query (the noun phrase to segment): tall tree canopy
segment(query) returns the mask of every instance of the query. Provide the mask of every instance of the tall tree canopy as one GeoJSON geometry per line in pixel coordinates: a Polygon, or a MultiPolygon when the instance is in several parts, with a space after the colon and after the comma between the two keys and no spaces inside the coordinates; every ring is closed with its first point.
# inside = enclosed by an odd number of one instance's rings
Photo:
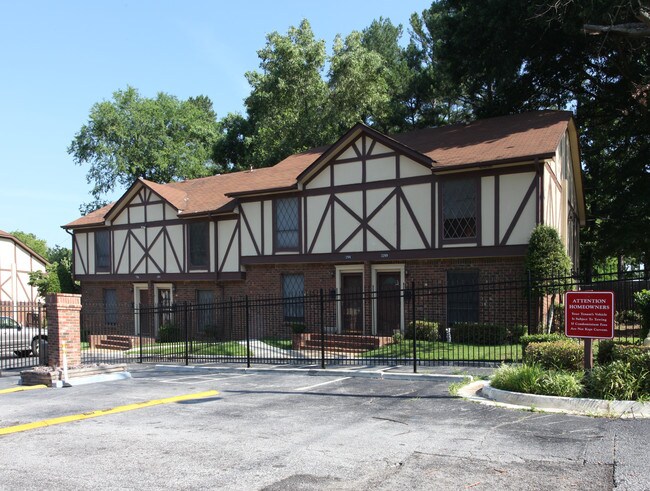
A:
{"type": "Polygon", "coordinates": [[[286,36],[275,32],[268,35],[266,46],[258,51],[261,71],[246,72],[246,77],[251,87],[251,93],[245,102],[250,126],[250,159],[257,168],[274,164],[291,153],[323,144],[329,139],[324,109],[327,99],[327,85],[321,76],[326,60],[325,41],[316,39],[309,23],[304,19],[298,27],[291,27],[286,36]]]}
{"type": "Polygon", "coordinates": [[[82,211],[89,211],[105,204],[105,196],[117,186],[127,187],[140,177],[159,182],[201,177],[213,174],[217,170],[211,162],[212,149],[219,135],[216,115],[208,98],[201,96],[183,101],[173,96],[161,92],[154,98],[142,97],[136,89],[130,86],[125,90],[114,91],[113,100],[96,103],[91,109],[88,121],[75,136],[68,149],[77,165],[90,164],[86,180],[93,185],[91,192],[94,202],[82,206],[82,211]]]}
{"type": "Polygon", "coordinates": [[[420,16],[412,16],[413,32],[430,65],[430,79],[433,89],[445,94],[474,118],[514,113],[537,108],[574,108],[580,128],[590,222],[583,241],[587,258],[626,255],[649,258],[650,249],[650,192],[650,169],[646,160],[650,147],[650,121],[647,104],[647,90],[650,74],[648,36],[631,35],[623,29],[593,29],[593,26],[624,26],[640,22],[648,12],[646,1],[631,0],[615,3],[608,0],[568,0],[543,4],[521,0],[491,0],[485,3],[466,0],[439,0],[420,16]],[[607,33],[596,36],[586,34],[594,31],[607,33]]]}
{"type": "Polygon", "coordinates": [[[260,70],[248,72],[246,76],[252,90],[245,101],[246,115],[229,114],[219,123],[222,137],[215,145],[214,160],[225,167],[236,169],[273,165],[290,154],[330,143],[357,122],[363,122],[385,131],[397,131],[409,126],[403,100],[410,99],[408,84],[417,64],[408,64],[405,50],[398,44],[403,30],[386,19],[380,19],[361,32],[355,31],[345,37],[337,36],[334,42],[332,56],[327,57],[325,41],[316,38],[308,21],[304,19],[298,27],[290,27],[286,35],[275,32],[267,36],[266,46],[258,51],[260,70]],[[329,60],[329,69],[326,74],[325,67],[329,60]]]}

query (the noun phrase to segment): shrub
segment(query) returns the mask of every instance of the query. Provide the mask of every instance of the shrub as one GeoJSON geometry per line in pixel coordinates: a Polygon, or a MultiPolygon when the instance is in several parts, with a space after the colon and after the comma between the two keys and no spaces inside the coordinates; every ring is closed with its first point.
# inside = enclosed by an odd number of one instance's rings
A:
{"type": "Polygon", "coordinates": [[[521,336],[519,341],[522,345],[522,351],[525,353],[526,348],[529,343],[536,342],[550,342],[559,341],[567,339],[564,335],[555,333],[551,334],[535,334],[525,335],[521,336]]]}
{"type": "Polygon", "coordinates": [[[648,391],[648,372],[643,370],[640,374],[631,363],[621,360],[616,360],[606,365],[596,366],[585,378],[585,383],[588,393],[592,397],[606,399],[630,400],[647,399],[650,395],[648,391]]]}
{"type": "Polygon", "coordinates": [[[404,336],[399,330],[395,330],[393,335],[392,338],[392,343],[394,344],[398,344],[404,341],[404,336]]]}
{"type": "Polygon", "coordinates": [[[470,323],[464,324],[454,324],[451,328],[451,333],[452,341],[458,343],[481,345],[497,345],[506,344],[508,332],[505,326],[499,325],[470,323]]]}
{"type": "Polygon", "coordinates": [[[289,324],[289,326],[291,330],[294,334],[300,334],[306,332],[307,328],[306,324],[305,323],[297,322],[293,322],[289,324]]]}
{"type": "Polygon", "coordinates": [[[650,290],[644,290],[635,293],[634,296],[636,304],[636,308],[641,318],[641,336],[640,334],[642,340],[646,339],[650,330],[650,290]]]}
{"type": "Polygon", "coordinates": [[[158,341],[162,343],[176,342],[184,340],[183,333],[181,328],[172,323],[164,323],[160,328],[158,332],[158,341]]]}
{"type": "Polygon", "coordinates": [[[631,325],[639,323],[641,320],[641,314],[633,310],[623,310],[615,312],[615,319],[616,323],[621,324],[631,325]]]}
{"type": "Polygon", "coordinates": [[[559,236],[557,230],[547,225],[538,225],[533,231],[529,239],[528,251],[525,261],[526,268],[530,273],[534,281],[532,288],[532,293],[539,296],[549,294],[562,293],[563,289],[556,281],[544,281],[552,277],[561,278],[569,276],[571,272],[571,261],[559,236]]]}
{"type": "Polygon", "coordinates": [[[539,365],[529,365],[525,364],[520,366],[510,366],[504,365],[494,372],[491,378],[491,385],[495,388],[503,390],[526,393],[537,393],[536,388],[544,372],[544,370],[539,365]]]}
{"type": "Polygon", "coordinates": [[[509,343],[516,344],[520,343],[521,338],[527,333],[528,329],[527,325],[518,325],[512,326],[507,328],[507,339],[509,343]]]}
{"type": "MultiPolygon", "coordinates": [[[[436,322],[419,320],[415,320],[415,329],[416,339],[422,341],[435,341],[439,339],[439,324],[436,322]]],[[[404,339],[413,339],[413,322],[410,322],[405,330],[404,339]]]]}
{"type": "Polygon", "coordinates": [[[519,366],[503,366],[496,371],[491,380],[491,385],[499,389],[525,393],[551,395],[567,397],[576,397],[582,395],[584,389],[581,380],[582,374],[553,370],[544,370],[541,366],[534,364],[526,364],[519,366]]]}
{"type": "Polygon", "coordinates": [[[571,340],[566,339],[552,342],[536,342],[528,344],[525,351],[525,358],[527,362],[537,364],[546,369],[578,371],[582,370],[584,355],[584,349],[580,344],[571,340]]]}
{"type": "Polygon", "coordinates": [[[221,330],[219,326],[211,325],[210,326],[206,326],[203,331],[204,336],[207,338],[212,339],[216,339],[220,336],[221,330]]]}
{"type": "Polygon", "coordinates": [[[545,373],[540,382],[542,394],[565,397],[579,397],[583,395],[585,390],[582,381],[582,372],[577,373],[551,370],[545,373]]]}
{"type": "Polygon", "coordinates": [[[598,343],[597,364],[604,365],[612,362],[616,360],[627,360],[627,352],[641,351],[641,352],[650,350],[650,347],[646,347],[630,342],[625,341],[601,340],[598,343]]]}

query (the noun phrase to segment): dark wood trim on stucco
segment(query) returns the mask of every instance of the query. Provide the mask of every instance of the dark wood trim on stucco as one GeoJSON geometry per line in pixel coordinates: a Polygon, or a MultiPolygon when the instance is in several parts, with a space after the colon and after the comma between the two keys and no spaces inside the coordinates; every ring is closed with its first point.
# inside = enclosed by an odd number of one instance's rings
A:
{"type": "Polygon", "coordinates": [[[528,189],[519,205],[517,210],[508,227],[500,244],[502,246],[506,245],[524,210],[534,192],[537,188],[537,180],[533,179],[528,189]]]}
{"type": "Polygon", "coordinates": [[[404,261],[408,260],[435,259],[494,257],[514,257],[525,256],[528,246],[524,245],[492,246],[477,247],[473,246],[465,247],[449,247],[425,250],[421,249],[400,251],[378,251],[359,253],[321,253],[304,255],[296,254],[261,256],[243,256],[240,262],[244,265],[284,263],[296,263],[315,264],[325,262],[352,262],[361,261],[382,262],[400,260],[404,261]]]}

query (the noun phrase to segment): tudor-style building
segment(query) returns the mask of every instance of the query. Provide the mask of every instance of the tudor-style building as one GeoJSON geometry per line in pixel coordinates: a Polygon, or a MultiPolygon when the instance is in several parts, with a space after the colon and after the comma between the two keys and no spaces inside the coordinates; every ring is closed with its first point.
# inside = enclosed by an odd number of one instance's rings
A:
{"type": "MultiPolygon", "coordinates": [[[[36,288],[29,285],[29,274],[36,271],[45,271],[48,261],[14,236],[0,229],[0,306],[5,308],[12,309],[18,304],[35,303],[41,299],[36,288]]],[[[8,310],[4,315],[10,315],[8,310]]]]}
{"type": "MultiPolygon", "coordinates": [[[[236,295],[278,294],[288,298],[319,288],[342,291],[374,290],[379,299],[370,310],[353,302],[339,307],[335,331],[360,331],[378,334],[391,334],[397,328],[404,328],[399,296],[381,295],[404,283],[434,281],[456,286],[490,278],[520,279],[530,233],[538,223],[555,227],[577,267],[579,227],[585,219],[577,130],[570,112],[540,111],[388,136],[359,123],[332,145],[290,156],[272,167],[165,184],[139,179],[118,201],[63,226],[73,232],[74,274],[81,283],[84,303],[159,305],[179,301],[206,303],[236,295]],[[397,302],[396,308],[383,308],[389,302],[397,302]]],[[[478,319],[478,305],[456,312],[452,297],[447,303],[446,321],[478,319]]],[[[299,320],[302,312],[285,309],[285,320],[299,320]]],[[[130,333],[138,334],[140,320],[136,317],[130,333]]]]}

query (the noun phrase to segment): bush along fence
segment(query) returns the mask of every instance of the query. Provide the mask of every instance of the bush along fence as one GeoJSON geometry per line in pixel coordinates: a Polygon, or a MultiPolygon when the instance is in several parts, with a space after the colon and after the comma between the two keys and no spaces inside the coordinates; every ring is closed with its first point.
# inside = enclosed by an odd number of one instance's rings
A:
{"type": "Polygon", "coordinates": [[[323,367],[330,365],[410,365],[416,372],[418,366],[446,364],[497,365],[503,362],[521,362],[523,355],[521,337],[563,331],[563,293],[568,290],[589,290],[600,289],[614,291],[616,296],[616,337],[631,342],[640,340],[643,320],[635,303],[635,294],[649,288],[650,284],[642,271],[594,277],[589,283],[570,277],[537,280],[528,277],[518,281],[487,281],[474,284],[437,284],[383,285],[381,289],[370,291],[318,291],[290,297],[248,297],[223,299],[212,303],[181,303],[165,305],[83,305],[81,313],[81,357],[83,362],[167,362],[194,363],[217,362],[284,364],[288,363],[311,364],[323,367]]]}

